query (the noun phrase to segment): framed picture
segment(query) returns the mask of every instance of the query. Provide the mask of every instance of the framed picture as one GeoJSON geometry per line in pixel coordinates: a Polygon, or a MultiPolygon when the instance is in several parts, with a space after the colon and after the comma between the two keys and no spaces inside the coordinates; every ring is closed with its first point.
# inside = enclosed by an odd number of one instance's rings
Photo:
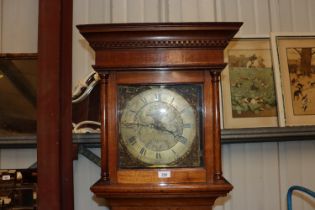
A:
{"type": "Polygon", "coordinates": [[[13,54],[0,54],[0,127],[0,139],[4,139],[10,137],[25,136],[36,135],[36,102],[37,94],[36,96],[37,84],[37,67],[38,63],[37,54],[27,54],[15,53],[13,54]]]}
{"type": "Polygon", "coordinates": [[[273,54],[273,61],[276,72],[277,86],[278,84],[277,90],[278,102],[283,100],[283,104],[279,104],[279,117],[286,120],[281,120],[281,126],[315,125],[315,34],[293,34],[273,33],[271,37],[273,54]]]}
{"type": "Polygon", "coordinates": [[[241,128],[264,127],[274,127],[278,126],[274,77],[271,54],[270,40],[267,36],[266,38],[241,38],[232,40],[225,51],[225,57],[227,66],[222,73],[221,79],[223,108],[223,122],[224,128],[241,128]]]}

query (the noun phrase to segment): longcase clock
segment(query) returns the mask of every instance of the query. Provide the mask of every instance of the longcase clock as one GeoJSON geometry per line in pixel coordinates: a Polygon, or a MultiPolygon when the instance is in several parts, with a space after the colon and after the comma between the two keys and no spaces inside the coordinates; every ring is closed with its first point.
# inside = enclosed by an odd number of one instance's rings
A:
{"type": "Polygon", "coordinates": [[[216,198],[226,195],[233,187],[222,177],[221,162],[219,91],[219,85],[220,73],[225,66],[223,55],[224,49],[240,27],[242,23],[144,23],[140,24],[112,24],[78,25],[80,32],[87,40],[96,53],[96,57],[94,69],[98,72],[101,78],[100,104],[101,108],[101,179],[90,188],[96,195],[106,198],[111,210],[186,210],[191,209],[210,210],[216,198]]]}

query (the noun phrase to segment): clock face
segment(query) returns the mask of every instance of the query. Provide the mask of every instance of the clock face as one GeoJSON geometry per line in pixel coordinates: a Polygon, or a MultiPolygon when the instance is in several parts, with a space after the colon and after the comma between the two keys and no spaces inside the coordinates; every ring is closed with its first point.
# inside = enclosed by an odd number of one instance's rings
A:
{"type": "MultiPolygon", "coordinates": [[[[187,100],[187,89],[186,96],[180,92],[178,88],[161,86],[152,86],[132,87],[124,86],[124,94],[122,94],[124,104],[120,111],[119,129],[120,139],[120,144],[123,151],[121,157],[127,161],[121,165],[135,167],[139,166],[160,167],[174,167],[183,165],[187,156],[199,156],[199,145],[200,140],[199,127],[199,113],[196,107],[197,103],[192,103],[187,100]],[[192,152],[198,151],[196,155],[191,155],[192,152]]],[[[199,157],[198,160],[192,161],[199,163],[199,157]]]]}

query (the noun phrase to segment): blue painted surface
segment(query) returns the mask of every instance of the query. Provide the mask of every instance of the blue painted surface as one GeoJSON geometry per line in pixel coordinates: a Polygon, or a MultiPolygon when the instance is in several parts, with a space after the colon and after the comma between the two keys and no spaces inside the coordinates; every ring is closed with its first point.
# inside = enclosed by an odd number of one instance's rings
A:
{"type": "Polygon", "coordinates": [[[311,190],[301,186],[291,186],[288,191],[287,196],[287,204],[288,210],[292,210],[292,194],[294,190],[301,191],[315,198],[315,192],[311,190]]]}

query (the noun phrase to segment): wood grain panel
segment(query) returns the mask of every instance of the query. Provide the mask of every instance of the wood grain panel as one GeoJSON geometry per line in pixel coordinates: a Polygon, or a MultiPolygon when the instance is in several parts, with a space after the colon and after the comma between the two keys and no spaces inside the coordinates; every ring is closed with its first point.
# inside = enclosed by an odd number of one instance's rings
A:
{"type": "Polygon", "coordinates": [[[157,183],[155,182],[162,183],[202,183],[206,182],[206,173],[205,169],[199,168],[195,168],[197,169],[189,169],[191,170],[183,169],[177,169],[145,170],[118,170],[117,174],[118,178],[117,182],[120,183],[125,184],[129,183],[134,184],[142,183],[140,184],[147,183],[157,183]],[[158,173],[160,171],[168,171],[171,173],[171,177],[167,178],[159,178],[158,173]]]}
{"type": "Polygon", "coordinates": [[[137,71],[132,73],[123,72],[119,72],[117,75],[117,84],[133,84],[142,83],[143,85],[143,81],[145,81],[149,83],[188,83],[186,82],[193,83],[203,83],[204,81],[204,77],[203,72],[199,71],[192,72],[178,71],[180,72],[176,71],[150,72],[137,71]],[[154,74],[154,77],[150,76],[154,74]]]}
{"type": "Polygon", "coordinates": [[[218,60],[223,59],[223,53],[219,50],[179,50],[175,49],[167,50],[160,49],[158,50],[155,49],[151,50],[134,50],[130,51],[126,50],[119,50],[113,51],[109,53],[106,51],[100,51],[96,57],[96,63],[105,67],[111,68],[115,63],[116,66],[141,67],[149,67],[158,66],[162,67],[173,66],[192,66],[197,63],[200,66],[214,65],[218,64],[218,60]],[[141,60],[137,59],[141,56],[141,60]],[[116,64],[118,61],[120,65],[116,64]],[[162,55],[161,51],[164,51],[162,55]]]}

